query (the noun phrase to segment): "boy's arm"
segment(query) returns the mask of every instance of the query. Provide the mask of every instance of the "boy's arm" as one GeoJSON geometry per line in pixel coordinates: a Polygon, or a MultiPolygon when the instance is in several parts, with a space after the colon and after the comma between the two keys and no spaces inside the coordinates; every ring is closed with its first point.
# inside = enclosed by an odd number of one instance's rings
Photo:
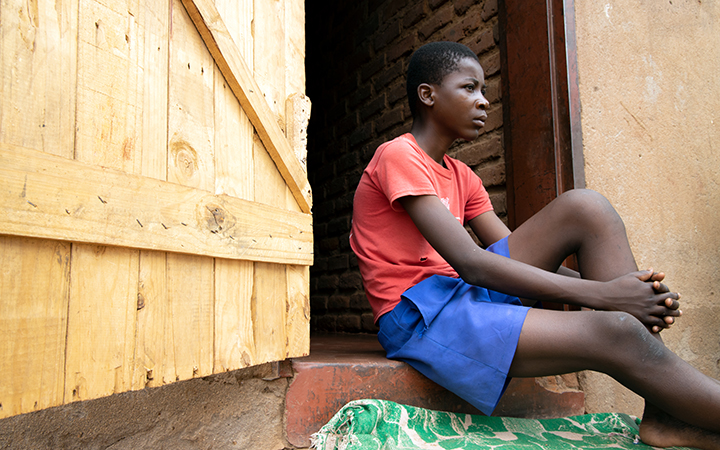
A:
{"type": "Polygon", "coordinates": [[[559,275],[485,251],[476,245],[461,224],[434,195],[402,197],[399,201],[422,234],[433,247],[458,273],[462,279],[469,283],[523,298],[542,301],[547,300],[603,310],[619,310],[631,313],[647,326],[668,327],[662,317],[666,315],[674,315],[664,304],[665,299],[677,294],[670,293],[656,293],[651,283],[646,283],[653,274],[648,271],[635,272],[608,282],[593,281],[559,275]]]}

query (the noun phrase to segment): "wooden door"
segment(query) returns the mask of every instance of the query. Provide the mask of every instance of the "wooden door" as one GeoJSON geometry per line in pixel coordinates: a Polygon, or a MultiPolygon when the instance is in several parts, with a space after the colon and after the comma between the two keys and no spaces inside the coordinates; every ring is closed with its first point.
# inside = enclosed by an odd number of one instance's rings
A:
{"type": "Polygon", "coordinates": [[[0,68],[2,76],[0,111],[0,335],[0,418],[57,405],[303,355],[309,352],[309,270],[313,257],[311,196],[303,159],[309,103],[304,94],[304,5],[302,0],[54,0],[3,0],[0,4],[0,68]]]}

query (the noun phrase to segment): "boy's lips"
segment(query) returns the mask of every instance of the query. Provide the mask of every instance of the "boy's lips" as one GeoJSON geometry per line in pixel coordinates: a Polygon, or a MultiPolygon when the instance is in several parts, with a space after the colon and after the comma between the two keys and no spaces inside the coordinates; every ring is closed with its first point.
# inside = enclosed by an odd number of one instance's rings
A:
{"type": "Polygon", "coordinates": [[[480,116],[482,117],[477,117],[473,119],[474,124],[481,126],[484,126],[487,116],[480,116]]]}

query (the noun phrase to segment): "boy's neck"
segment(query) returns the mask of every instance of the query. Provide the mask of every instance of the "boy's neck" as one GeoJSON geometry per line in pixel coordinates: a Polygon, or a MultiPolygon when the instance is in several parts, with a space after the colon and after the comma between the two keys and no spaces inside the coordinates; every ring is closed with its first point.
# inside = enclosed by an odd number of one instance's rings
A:
{"type": "Polygon", "coordinates": [[[420,148],[424,151],[434,160],[439,164],[443,165],[443,158],[453,141],[449,141],[437,133],[433,132],[430,128],[419,124],[415,121],[410,131],[420,148]]]}

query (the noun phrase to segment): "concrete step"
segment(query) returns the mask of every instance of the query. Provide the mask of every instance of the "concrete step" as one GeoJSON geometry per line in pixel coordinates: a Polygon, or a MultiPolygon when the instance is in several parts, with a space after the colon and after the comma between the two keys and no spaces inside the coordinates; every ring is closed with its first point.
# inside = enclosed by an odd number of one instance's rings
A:
{"type": "MultiPolygon", "coordinates": [[[[367,398],[382,399],[429,409],[474,414],[480,414],[478,410],[463,400],[428,379],[405,363],[388,360],[375,335],[358,335],[341,334],[312,336],[310,356],[291,360],[294,376],[287,393],[285,418],[287,439],[293,446],[300,448],[310,447],[310,434],[318,431],[343,405],[352,400],[367,398]]],[[[584,394],[580,391],[561,388],[554,383],[554,379],[531,379],[513,379],[494,414],[498,416],[537,418],[562,417],[584,413],[584,394]]]]}

